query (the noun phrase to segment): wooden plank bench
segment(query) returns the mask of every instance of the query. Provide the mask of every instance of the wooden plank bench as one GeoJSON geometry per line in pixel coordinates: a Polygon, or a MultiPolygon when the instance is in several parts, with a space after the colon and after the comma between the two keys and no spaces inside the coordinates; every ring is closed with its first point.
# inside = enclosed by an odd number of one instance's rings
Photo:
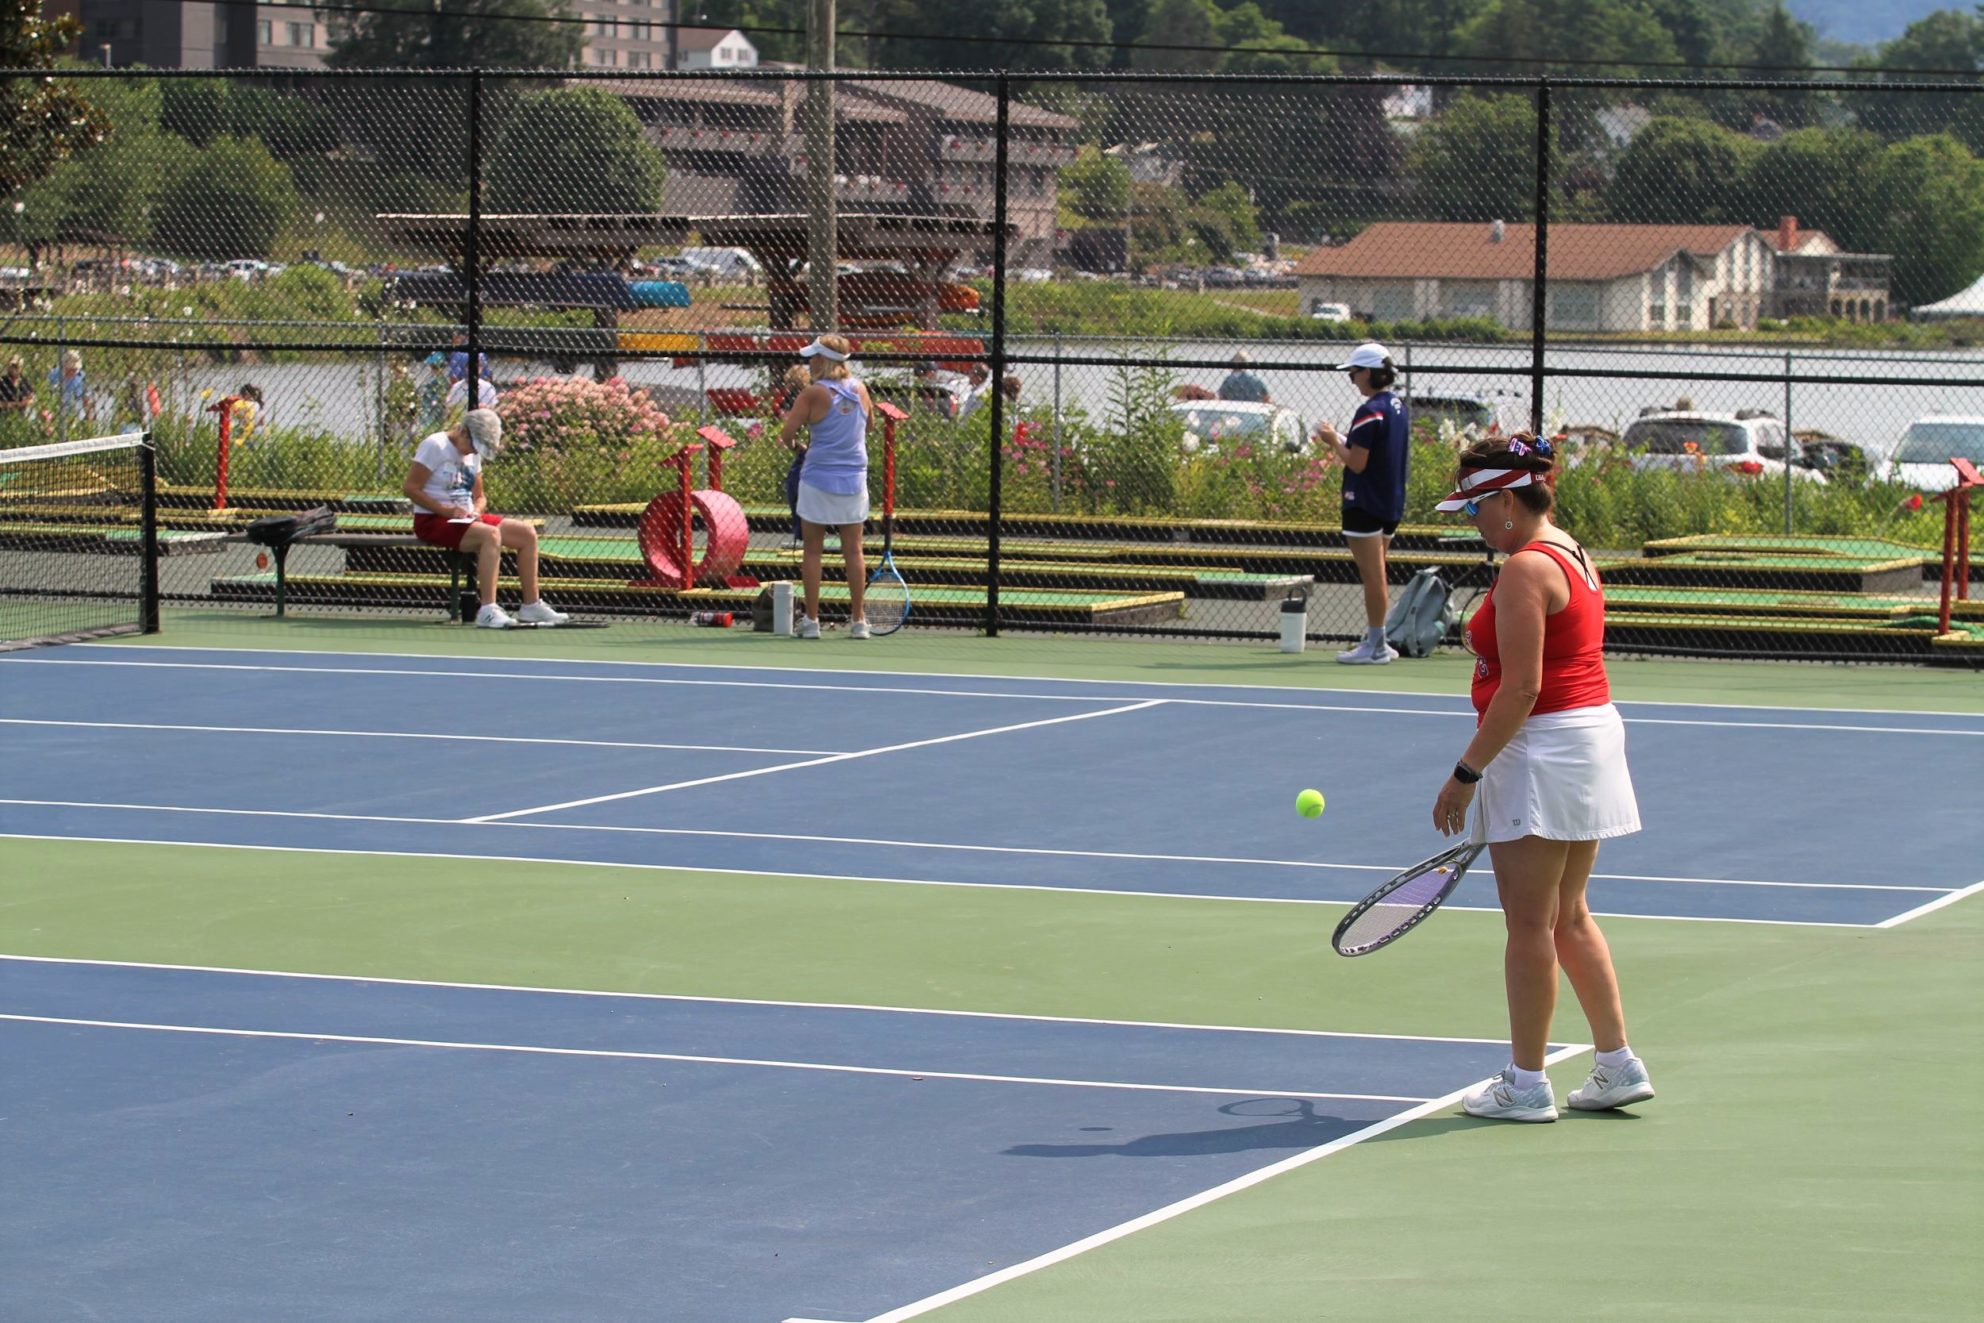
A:
{"type": "MultiPolygon", "coordinates": [[[[376,549],[398,548],[428,550],[442,555],[449,571],[447,598],[448,619],[458,621],[467,619],[462,598],[462,579],[473,574],[473,558],[461,552],[438,547],[422,541],[410,531],[401,533],[368,532],[331,532],[305,535],[279,547],[268,548],[273,556],[275,583],[275,615],[279,618],[285,616],[287,596],[287,558],[289,549],[301,545],[333,546],[348,551],[355,548],[376,549]]],[[[245,543],[251,541],[244,532],[227,535],[228,541],[245,543]]]]}

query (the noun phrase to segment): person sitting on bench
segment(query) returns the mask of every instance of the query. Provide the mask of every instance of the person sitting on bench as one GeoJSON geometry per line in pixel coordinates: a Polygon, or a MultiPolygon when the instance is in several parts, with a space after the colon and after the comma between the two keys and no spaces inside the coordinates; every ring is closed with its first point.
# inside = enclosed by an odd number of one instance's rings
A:
{"type": "Polygon", "coordinates": [[[518,623],[559,625],[569,618],[540,600],[538,582],[538,543],[536,530],[529,522],[488,513],[481,471],[483,463],[497,454],[502,438],[502,421],[493,409],[473,409],[453,428],[427,436],[418,446],[402,489],[417,508],[412,530],[424,542],[475,557],[480,606],[475,622],[476,627],[502,629],[518,623]],[[523,605],[515,621],[495,603],[502,550],[514,549],[523,605]]]}

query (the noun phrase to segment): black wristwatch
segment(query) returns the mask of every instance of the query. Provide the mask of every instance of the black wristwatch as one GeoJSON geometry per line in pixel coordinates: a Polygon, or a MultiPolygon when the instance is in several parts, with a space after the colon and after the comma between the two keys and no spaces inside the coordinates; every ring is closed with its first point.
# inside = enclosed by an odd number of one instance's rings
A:
{"type": "Polygon", "coordinates": [[[1463,761],[1457,761],[1453,770],[1453,778],[1458,782],[1465,785],[1475,784],[1481,780],[1481,773],[1469,767],[1463,761]]]}

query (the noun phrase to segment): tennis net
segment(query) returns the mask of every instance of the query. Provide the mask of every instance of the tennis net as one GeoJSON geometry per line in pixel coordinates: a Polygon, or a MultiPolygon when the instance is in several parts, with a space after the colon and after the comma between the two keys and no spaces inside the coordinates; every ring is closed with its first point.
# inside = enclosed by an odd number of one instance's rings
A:
{"type": "Polygon", "coordinates": [[[0,651],[116,634],[157,631],[159,592],[155,454],[148,434],[131,434],[0,450],[0,651]]]}

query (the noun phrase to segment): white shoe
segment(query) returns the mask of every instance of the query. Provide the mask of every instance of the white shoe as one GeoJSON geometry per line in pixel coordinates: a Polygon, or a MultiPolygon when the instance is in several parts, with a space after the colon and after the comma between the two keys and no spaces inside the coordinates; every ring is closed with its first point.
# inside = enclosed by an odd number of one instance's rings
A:
{"type": "Polygon", "coordinates": [[[1559,1118],[1552,1087],[1547,1077],[1534,1086],[1523,1090],[1515,1087],[1506,1070],[1478,1090],[1465,1096],[1462,1109],[1469,1115],[1487,1119],[1502,1119],[1527,1122],[1552,1122],[1559,1118]]]}
{"type": "Polygon", "coordinates": [[[1397,659],[1400,654],[1388,644],[1374,645],[1369,635],[1352,649],[1336,653],[1336,661],[1343,664],[1386,664],[1397,659]]]}
{"type": "Polygon", "coordinates": [[[849,638],[854,639],[867,639],[871,637],[871,630],[865,619],[858,619],[851,622],[849,629],[849,638]]]}
{"type": "Polygon", "coordinates": [[[1595,1065],[1585,1083],[1567,1095],[1567,1103],[1572,1109],[1591,1111],[1608,1110],[1651,1099],[1656,1096],[1644,1063],[1638,1057],[1631,1057],[1623,1065],[1611,1067],[1595,1065]]]}
{"type": "Polygon", "coordinates": [[[802,616],[797,629],[797,637],[804,639],[819,639],[821,635],[821,628],[818,620],[802,616]]]}
{"type": "Polygon", "coordinates": [[[569,615],[555,610],[541,600],[523,604],[516,619],[524,623],[547,625],[563,625],[569,621],[569,615]]]}
{"type": "Polygon", "coordinates": [[[516,622],[496,603],[480,606],[475,621],[476,628],[499,629],[512,628],[516,622]]]}

